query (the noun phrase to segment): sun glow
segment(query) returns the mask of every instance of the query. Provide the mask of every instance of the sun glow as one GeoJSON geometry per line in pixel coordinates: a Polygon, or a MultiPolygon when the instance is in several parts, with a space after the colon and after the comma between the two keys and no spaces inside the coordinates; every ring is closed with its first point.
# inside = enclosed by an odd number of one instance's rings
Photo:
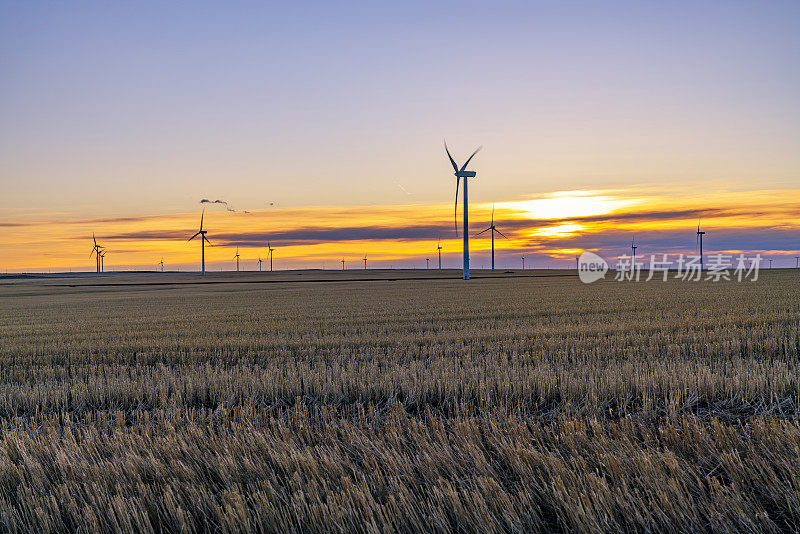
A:
{"type": "Polygon", "coordinates": [[[563,191],[553,193],[544,198],[522,201],[509,202],[498,204],[497,207],[517,212],[523,217],[534,219],[560,219],[576,217],[603,215],[642,203],[646,199],[638,198],[623,198],[601,191],[563,191]]]}
{"type": "Polygon", "coordinates": [[[532,236],[543,237],[566,237],[574,235],[586,228],[582,225],[576,224],[562,224],[555,226],[542,228],[538,229],[531,233],[532,236]]]}

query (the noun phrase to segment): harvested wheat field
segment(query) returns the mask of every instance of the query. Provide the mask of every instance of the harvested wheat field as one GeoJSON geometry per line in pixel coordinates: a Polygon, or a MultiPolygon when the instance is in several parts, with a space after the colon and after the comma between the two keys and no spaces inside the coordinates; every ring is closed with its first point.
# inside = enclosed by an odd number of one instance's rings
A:
{"type": "Polygon", "coordinates": [[[461,281],[454,272],[247,273],[209,276],[156,274],[0,280],[0,532],[419,532],[656,531],[793,532],[800,528],[800,272],[778,269],[761,273],[758,282],[580,283],[572,273],[527,271],[461,281]]]}

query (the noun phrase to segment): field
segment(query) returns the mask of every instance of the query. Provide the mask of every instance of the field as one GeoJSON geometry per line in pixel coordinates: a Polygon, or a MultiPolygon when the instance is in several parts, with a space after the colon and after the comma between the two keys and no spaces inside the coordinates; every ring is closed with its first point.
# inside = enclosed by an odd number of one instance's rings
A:
{"type": "Polygon", "coordinates": [[[797,532],[800,522],[800,271],[762,271],[757,282],[580,283],[570,271],[528,271],[464,281],[439,277],[439,271],[211,274],[202,285],[195,274],[148,274],[0,280],[0,532],[201,532],[367,532],[652,531],[797,532]]]}

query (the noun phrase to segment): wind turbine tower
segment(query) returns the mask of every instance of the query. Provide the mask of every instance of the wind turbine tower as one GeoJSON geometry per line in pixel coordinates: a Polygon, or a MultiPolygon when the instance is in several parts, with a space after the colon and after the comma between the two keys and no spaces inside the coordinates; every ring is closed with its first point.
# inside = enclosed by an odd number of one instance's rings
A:
{"type": "Polygon", "coordinates": [[[769,259],[769,268],[772,269],[772,265],[773,261],[772,259],[769,259]]]}
{"type": "Polygon", "coordinates": [[[635,270],[636,253],[636,249],[639,247],[634,244],[634,239],[632,238],[631,246],[632,252],[632,265],[635,270]]]}
{"type": "Polygon", "coordinates": [[[200,229],[197,233],[190,237],[188,241],[190,241],[199,236],[201,237],[201,275],[204,276],[205,274],[205,263],[204,248],[205,242],[211,242],[206,238],[207,231],[203,230],[203,226],[204,210],[202,214],[201,213],[200,229]]]}
{"type": "Polygon", "coordinates": [[[699,244],[700,264],[700,268],[701,272],[704,268],[703,257],[703,237],[706,232],[700,230],[700,220],[698,220],[697,233],[697,244],[699,244]]]}
{"type": "Polygon", "coordinates": [[[271,247],[271,243],[269,241],[268,244],[268,250],[270,265],[270,272],[274,271],[273,270],[273,253],[275,249],[271,247]]]}
{"type": "Polygon", "coordinates": [[[162,274],[164,271],[164,267],[163,256],[161,260],[159,263],[161,269],[162,274]]]}
{"type": "MultiPolygon", "coordinates": [[[[477,234],[476,233],[476,237],[488,231],[492,232],[491,233],[491,270],[494,271],[495,269],[495,241],[494,234],[496,233],[507,239],[505,235],[497,229],[494,223],[493,216],[494,218],[494,204],[492,210],[491,222],[490,226],[477,234]]],[[[466,179],[465,182],[466,185],[466,179]]]]}
{"type": "MultiPolygon", "coordinates": [[[[457,179],[454,216],[457,212],[457,202],[459,183],[462,178],[464,179],[463,194],[463,279],[469,280],[469,241],[468,218],[468,182],[467,178],[476,178],[476,172],[465,170],[471,160],[480,149],[480,147],[468,158],[461,168],[459,168],[449,151],[445,142],[446,152],[455,172],[454,173],[457,179]]],[[[456,234],[457,232],[457,221],[456,224],[456,234]]]]}
{"type": "Polygon", "coordinates": [[[235,256],[232,258],[236,260],[236,271],[239,272],[239,261],[240,255],[238,251],[238,247],[237,247],[235,256]]]}
{"type": "Polygon", "coordinates": [[[800,267],[800,257],[795,257],[796,261],[796,268],[800,267]]]}
{"type": "Polygon", "coordinates": [[[341,261],[342,265],[342,269],[344,272],[345,268],[345,260],[344,257],[341,261]]]}
{"type": "Polygon", "coordinates": [[[441,254],[442,248],[441,243],[439,238],[439,242],[437,243],[438,261],[438,269],[440,270],[442,269],[441,262],[441,254]]]}
{"type": "Polygon", "coordinates": [[[99,252],[100,262],[100,272],[104,272],[104,258],[106,254],[106,252],[105,250],[101,250],[100,254],[99,252]]]}
{"type": "Polygon", "coordinates": [[[99,273],[101,272],[101,258],[100,254],[103,248],[98,245],[95,236],[93,232],[93,247],[90,257],[95,254],[96,262],[96,272],[99,273]]]}
{"type": "Polygon", "coordinates": [[[521,257],[522,261],[522,270],[525,270],[525,257],[523,256],[521,257]]]}
{"type": "Polygon", "coordinates": [[[429,259],[430,258],[426,257],[426,270],[430,269],[429,268],[429,259]]]}
{"type": "Polygon", "coordinates": [[[365,253],[365,255],[363,259],[364,263],[364,270],[367,270],[367,253],[365,253]]]}
{"type": "Polygon", "coordinates": [[[262,270],[262,264],[263,262],[261,258],[259,256],[258,261],[258,267],[260,273],[262,270]]]}

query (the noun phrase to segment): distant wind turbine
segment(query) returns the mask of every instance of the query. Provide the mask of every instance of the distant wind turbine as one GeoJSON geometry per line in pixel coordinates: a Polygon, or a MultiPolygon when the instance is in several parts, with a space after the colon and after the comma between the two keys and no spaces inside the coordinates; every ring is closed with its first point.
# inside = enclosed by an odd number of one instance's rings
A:
{"type": "Polygon", "coordinates": [[[100,262],[100,272],[104,272],[104,258],[107,252],[108,251],[102,250],[99,252],[100,262]]]}
{"type": "Polygon", "coordinates": [[[796,261],[796,268],[800,267],[800,257],[795,257],[796,261]]]}
{"type": "Polygon", "coordinates": [[[101,272],[101,258],[100,253],[103,249],[98,244],[95,237],[95,235],[93,232],[93,247],[90,257],[95,254],[96,264],[96,272],[99,273],[101,272]]]}
{"type": "MultiPolygon", "coordinates": [[[[468,182],[467,178],[476,178],[476,172],[466,170],[466,168],[474,156],[481,148],[476,149],[463,165],[459,168],[449,151],[445,142],[446,152],[455,172],[454,173],[457,179],[455,200],[454,217],[457,217],[457,202],[459,183],[462,177],[464,179],[463,186],[463,279],[469,280],[469,240],[468,217],[468,182]]],[[[457,221],[454,220],[457,235],[457,221]]]]}
{"type": "MultiPolygon", "coordinates": [[[[491,223],[489,227],[478,233],[475,237],[476,237],[488,231],[492,232],[491,233],[491,270],[494,271],[495,269],[495,241],[494,234],[496,233],[507,239],[507,237],[500,231],[496,227],[494,223],[494,203],[493,205],[491,219],[491,223]]],[[[466,185],[466,179],[465,182],[466,185]]]]}
{"type": "Polygon", "coordinates": [[[636,249],[639,247],[634,244],[634,238],[632,237],[631,247],[632,251],[632,265],[635,270],[636,260],[636,249]]]}
{"type": "Polygon", "coordinates": [[[701,272],[704,268],[703,259],[703,237],[706,232],[700,230],[700,219],[698,219],[697,233],[696,245],[699,245],[700,264],[700,268],[701,272]]]}
{"type": "Polygon", "coordinates": [[[235,256],[232,258],[236,260],[236,271],[239,272],[239,261],[240,255],[238,251],[238,247],[237,247],[235,256]]]}
{"type": "Polygon", "coordinates": [[[440,238],[437,244],[438,260],[438,269],[440,270],[442,269],[441,260],[441,254],[442,248],[440,238]]]}
{"type": "Polygon", "coordinates": [[[263,262],[261,258],[259,256],[257,263],[258,263],[258,268],[260,273],[262,270],[262,264],[263,262]]]}
{"type": "Polygon", "coordinates": [[[206,238],[207,231],[203,230],[203,226],[204,210],[201,216],[200,227],[199,231],[187,240],[188,241],[192,240],[198,236],[201,236],[201,275],[205,276],[205,261],[204,248],[205,242],[211,242],[206,238]]]}
{"type": "Polygon", "coordinates": [[[365,255],[363,259],[364,263],[364,270],[367,270],[367,253],[365,253],[365,255]]]}
{"type": "Polygon", "coordinates": [[[341,261],[342,265],[342,269],[344,272],[345,268],[345,260],[344,257],[341,261]]]}
{"type": "Polygon", "coordinates": [[[522,261],[522,270],[525,270],[525,257],[523,256],[521,257],[522,261]]]}
{"type": "Polygon", "coordinates": [[[268,241],[268,246],[267,248],[269,257],[270,265],[270,272],[274,271],[273,270],[273,254],[275,249],[271,247],[271,243],[268,241]]]}
{"type": "Polygon", "coordinates": [[[161,266],[161,271],[163,274],[164,270],[164,265],[163,258],[162,256],[160,263],[159,261],[159,265],[161,266]]]}
{"type": "Polygon", "coordinates": [[[430,258],[426,257],[426,270],[429,269],[429,259],[430,258]]]}
{"type": "Polygon", "coordinates": [[[772,267],[773,259],[769,259],[768,262],[769,260],[769,268],[772,269],[772,267]]]}

